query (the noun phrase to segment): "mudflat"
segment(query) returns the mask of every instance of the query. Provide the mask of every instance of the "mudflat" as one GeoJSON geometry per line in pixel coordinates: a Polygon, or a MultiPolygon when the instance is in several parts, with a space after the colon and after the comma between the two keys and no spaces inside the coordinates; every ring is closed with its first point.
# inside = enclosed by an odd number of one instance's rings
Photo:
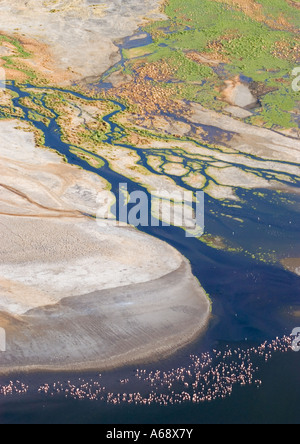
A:
{"type": "Polygon", "coordinates": [[[128,227],[101,226],[82,214],[95,212],[97,208],[97,196],[108,187],[105,180],[64,163],[58,155],[47,150],[35,147],[33,134],[26,132],[26,125],[20,128],[15,121],[0,122],[0,154],[1,164],[0,225],[1,242],[0,269],[0,321],[7,334],[7,351],[1,355],[0,371],[40,369],[103,369],[164,356],[187,344],[203,330],[210,316],[210,303],[204,291],[192,274],[190,265],[175,249],[160,241],[128,227]],[[20,180],[13,180],[17,170],[20,180]]]}
{"type": "Polygon", "coordinates": [[[151,19],[158,19],[165,16],[159,11],[161,0],[142,0],[138,2],[134,0],[112,0],[108,2],[101,0],[90,2],[86,0],[67,0],[42,2],[34,0],[13,0],[9,3],[5,0],[0,0],[1,32],[12,34],[20,37],[27,48],[38,55],[36,59],[28,61],[30,67],[39,71],[43,74],[52,77],[59,82],[100,75],[121,59],[117,44],[118,40],[134,33],[139,26],[151,19]]]}

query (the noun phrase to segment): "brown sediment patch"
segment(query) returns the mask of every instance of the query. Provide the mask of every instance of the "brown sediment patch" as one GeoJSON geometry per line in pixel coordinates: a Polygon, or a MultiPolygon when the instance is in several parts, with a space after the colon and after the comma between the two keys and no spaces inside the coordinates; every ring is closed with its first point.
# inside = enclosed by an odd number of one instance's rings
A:
{"type": "Polygon", "coordinates": [[[289,4],[293,7],[298,8],[296,9],[300,9],[300,3],[299,1],[287,0],[286,0],[288,4],[289,4]]]}
{"type": "MultiPolygon", "coordinates": [[[[0,311],[0,326],[5,330],[6,334],[14,334],[18,332],[21,326],[22,328],[26,327],[26,322],[19,317],[20,316],[10,314],[4,311],[0,311]]],[[[1,282],[0,284],[0,292],[1,290],[1,282]]]]}
{"type": "Polygon", "coordinates": [[[11,93],[10,95],[9,91],[2,89],[0,89],[0,106],[11,107],[12,107],[13,103],[12,102],[11,93]]]}
{"type": "Polygon", "coordinates": [[[260,98],[269,93],[273,91],[277,91],[275,87],[271,87],[261,82],[251,82],[249,85],[249,89],[254,96],[260,98]]]}
{"type": "Polygon", "coordinates": [[[228,5],[233,6],[237,9],[242,11],[243,13],[249,17],[258,21],[263,22],[265,21],[265,17],[263,13],[263,9],[262,5],[258,3],[254,0],[213,0],[219,3],[224,3],[228,5]]]}
{"type": "Polygon", "coordinates": [[[137,64],[135,71],[136,73],[135,77],[131,82],[109,91],[109,95],[113,94],[113,95],[126,98],[130,102],[138,106],[141,119],[144,115],[151,114],[159,114],[162,112],[170,113],[171,112],[177,113],[183,111],[184,107],[175,100],[174,97],[178,92],[176,88],[171,85],[165,86],[161,86],[159,82],[168,80],[173,70],[164,63],[149,64],[145,63],[137,64]]]}
{"type": "Polygon", "coordinates": [[[28,52],[34,56],[29,59],[22,59],[21,62],[22,62],[31,69],[37,72],[41,77],[45,77],[49,82],[56,84],[66,84],[75,79],[78,75],[73,71],[71,69],[67,70],[61,69],[57,64],[49,46],[34,39],[26,38],[22,36],[18,38],[21,44],[27,52],[28,52]]]}
{"type": "Polygon", "coordinates": [[[55,116],[54,115],[51,111],[40,105],[39,105],[32,100],[32,99],[28,97],[24,97],[19,100],[19,102],[20,104],[32,110],[36,111],[42,115],[46,117],[52,118],[55,116]]]}
{"type": "Polygon", "coordinates": [[[6,79],[11,80],[13,80],[17,82],[24,82],[29,79],[28,78],[27,74],[17,69],[9,68],[6,67],[6,63],[0,56],[0,67],[5,69],[5,71],[6,79]]]}
{"type": "MultiPolygon", "coordinates": [[[[5,67],[7,80],[24,81],[29,78],[26,71],[33,71],[41,82],[48,82],[56,84],[67,84],[76,77],[76,73],[70,70],[66,70],[60,69],[55,62],[54,58],[48,45],[45,44],[32,38],[21,36],[15,33],[11,35],[1,32],[0,34],[18,41],[25,51],[29,54],[29,58],[18,57],[18,53],[13,45],[13,44],[8,43],[7,47],[11,48],[13,57],[14,66],[5,67]]],[[[0,63],[3,68],[7,62],[2,58],[0,63]]]]}
{"type": "Polygon", "coordinates": [[[170,80],[175,71],[175,69],[170,66],[171,65],[164,61],[161,61],[153,63],[148,63],[140,66],[137,70],[139,77],[144,79],[148,77],[149,78],[155,81],[160,81],[164,82],[170,80]]]}
{"type": "Polygon", "coordinates": [[[142,136],[137,133],[133,132],[129,132],[131,133],[127,136],[127,140],[130,144],[135,146],[146,145],[150,142],[149,141],[146,137],[142,136]]]}
{"type": "Polygon", "coordinates": [[[257,20],[263,20],[264,16],[263,12],[262,11],[262,5],[258,3],[254,0],[213,0],[215,1],[227,4],[234,6],[243,11],[246,15],[256,19],[257,20]]]}
{"type": "Polygon", "coordinates": [[[289,60],[295,62],[299,62],[300,60],[300,43],[295,44],[297,45],[292,46],[290,42],[286,40],[276,41],[275,46],[273,51],[273,55],[278,58],[289,60]]]}
{"type": "MultiPolygon", "coordinates": [[[[14,45],[8,41],[2,41],[0,47],[4,47],[8,49],[9,51],[9,55],[16,55],[17,53],[17,51],[14,45]]],[[[0,31],[0,35],[2,36],[5,35],[5,34],[0,31]]]]}
{"type": "MultiPolygon", "coordinates": [[[[234,40],[240,36],[239,32],[235,30],[229,30],[222,35],[222,36],[215,40],[208,42],[207,47],[208,52],[201,54],[201,57],[209,58],[210,60],[215,61],[219,63],[230,63],[227,55],[227,51],[224,47],[224,41],[230,42],[234,40]]],[[[213,63],[210,64],[213,65],[213,63]]]]}
{"type": "Polygon", "coordinates": [[[96,168],[100,168],[102,165],[102,164],[101,160],[96,158],[91,155],[90,155],[85,152],[76,149],[70,151],[75,154],[80,158],[83,160],[87,161],[90,165],[96,168]]]}
{"type": "Polygon", "coordinates": [[[267,17],[264,13],[263,5],[262,5],[254,0],[213,0],[219,3],[224,3],[228,5],[233,6],[237,9],[242,11],[246,15],[251,18],[259,22],[265,23],[269,26],[274,29],[283,30],[293,30],[295,29],[286,19],[283,14],[280,14],[278,18],[273,17],[273,18],[267,17]]]}
{"type": "Polygon", "coordinates": [[[291,315],[294,317],[295,317],[299,318],[300,316],[300,310],[296,310],[292,311],[291,315]]]}
{"type": "Polygon", "coordinates": [[[294,273],[298,275],[300,275],[300,258],[286,258],[281,261],[281,263],[285,268],[294,273]]]}
{"type": "Polygon", "coordinates": [[[197,51],[190,51],[186,53],[186,57],[195,62],[199,64],[205,64],[211,66],[219,65],[220,63],[224,63],[228,62],[228,59],[227,59],[221,54],[217,52],[201,53],[197,51]]]}
{"type": "Polygon", "coordinates": [[[233,79],[225,81],[225,87],[223,88],[222,95],[222,99],[231,104],[235,105],[232,100],[232,95],[234,88],[235,88],[240,84],[241,84],[239,75],[233,78],[233,79]]]}

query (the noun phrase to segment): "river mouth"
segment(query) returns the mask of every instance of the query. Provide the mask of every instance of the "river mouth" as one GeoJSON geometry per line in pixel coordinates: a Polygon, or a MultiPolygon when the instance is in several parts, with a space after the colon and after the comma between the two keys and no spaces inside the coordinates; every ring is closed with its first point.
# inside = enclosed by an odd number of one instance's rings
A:
{"type": "MultiPolygon", "coordinates": [[[[229,285],[228,292],[236,295],[234,304],[242,308],[252,304],[255,299],[263,301],[267,313],[271,307],[278,309],[278,303],[288,306],[297,303],[298,286],[298,277],[280,267],[280,263],[258,262],[251,255],[259,244],[262,251],[269,251],[276,245],[276,254],[278,258],[296,257],[300,250],[299,229],[299,211],[300,200],[298,194],[285,194],[284,200],[277,192],[268,190],[242,191],[240,196],[243,201],[243,208],[226,208],[226,217],[214,217],[224,209],[222,203],[207,196],[205,212],[206,231],[226,239],[228,243],[242,245],[244,251],[249,251],[248,257],[242,254],[223,251],[204,244],[196,239],[186,239],[183,231],[174,227],[162,228],[151,227],[143,228],[139,227],[140,230],[167,242],[176,248],[191,262],[194,274],[200,281],[209,295],[215,300],[214,309],[215,314],[221,286],[225,285],[221,293],[227,294],[226,281],[229,285]],[[235,217],[244,220],[244,226],[240,227],[235,217]],[[267,293],[272,295],[268,301],[262,295],[267,293]],[[254,205],[257,209],[254,217],[251,211],[254,205]],[[238,292],[244,295],[239,302],[238,292]],[[283,286],[275,288],[280,280],[283,286]]],[[[18,102],[29,94],[20,88],[13,83],[7,87],[19,95],[12,101],[22,109],[25,115],[24,121],[32,121],[37,128],[41,130],[45,137],[45,145],[64,156],[69,163],[101,176],[110,183],[117,197],[120,183],[127,183],[128,191],[141,190],[148,193],[145,188],[112,170],[105,158],[101,158],[104,164],[100,170],[72,153],[70,145],[61,140],[61,130],[54,117],[47,127],[41,122],[33,121],[29,118],[28,110],[18,102]]],[[[118,113],[125,110],[125,105],[116,101],[111,102],[119,108],[102,119],[110,125],[110,130],[107,134],[106,143],[116,143],[123,131],[122,127],[115,123],[114,118],[118,113]]],[[[253,339],[261,338],[265,335],[270,338],[274,330],[265,325],[256,337],[255,333],[253,339]]],[[[76,92],[70,91],[75,97],[93,100],[76,92]]],[[[232,316],[227,311],[226,316],[230,316],[225,328],[232,324],[232,316]]],[[[245,322],[245,329],[255,330],[255,326],[248,327],[245,322]]],[[[30,91],[30,85],[24,85],[26,90],[30,91]]],[[[287,332],[285,327],[280,333],[287,332]]],[[[232,306],[231,313],[236,310],[232,306]]],[[[255,311],[254,307],[250,312],[255,311]]]]}
{"type": "Polygon", "coordinates": [[[196,338],[206,327],[210,314],[210,301],[191,271],[190,264],[171,246],[128,226],[102,225],[88,214],[98,211],[99,199],[107,189],[107,181],[63,162],[58,155],[35,145],[34,138],[26,124],[18,121],[1,121],[0,125],[1,151],[1,206],[0,223],[2,242],[0,291],[1,355],[0,372],[7,374],[16,371],[81,371],[92,369],[103,370],[156,359],[174,352],[196,338]]]}
{"type": "MultiPolygon", "coordinates": [[[[295,326],[295,317],[290,313],[299,311],[299,277],[280,266],[279,261],[259,260],[254,255],[257,245],[269,253],[276,244],[276,258],[296,257],[300,250],[299,237],[299,195],[295,193],[286,194],[284,199],[275,191],[262,189],[241,191],[244,204],[241,208],[226,209],[227,215],[220,216],[226,210],[219,200],[206,197],[206,230],[214,236],[219,236],[232,245],[243,245],[243,251],[249,251],[246,255],[238,251],[225,251],[207,243],[201,242],[197,239],[187,239],[183,230],[173,227],[145,227],[140,230],[172,245],[191,262],[193,273],[199,280],[213,301],[213,319],[206,334],[198,340],[171,358],[159,364],[161,371],[182,366],[184,368],[188,367],[191,355],[204,353],[214,347],[222,349],[224,343],[229,344],[232,349],[247,347],[250,342],[257,348],[266,340],[271,341],[277,336],[281,338],[291,333],[295,326]],[[244,221],[243,227],[232,217],[228,219],[228,215],[238,217],[244,221]],[[255,217],[252,213],[253,205],[256,209],[255,217]]],[[[69,145],[61,140],[61,131],[54,118],[47,127],[42,123],[33,123],[45,134],[45,145],[65,156],[68,162],[93,173],[99,174],[109,182],[117,196],[120,183],[127,183],[129,192],[139,189],[147,192],[144,187],[113,171],[106,160],[102,158],[103,164],[100,170],[72,153],[69,145]]],[[[37,391],[47,383],[52,386],[62,380],[66,383],[71,377],[78,382],[79,376],[68,372],[53,376],[46,373],[29,376],[19,375],[10,375],[11,378],[31,387],[33,391],[22,391],[25,400],[29,398],[34,410],[35,403],[44,402],[50,410],[54,401],[43,398],[44,391],[37,391]],[[36,379],[39,383],[32,383],[36,379]]],[[[111,126],[106,138],[106,143],[113,143],[123,129],[112,120],[118,111],[114,111],[105,117],[106,122],[111,126]]],[[[134,378],[132,365],[130,368],[106,374],[109,382],[116,379],[124,381],[134,378]]],[[[293,362],[299,358],[288,351],[283,353],[277,362],[278,367],[284,362],[293,362]]],[[[27,93],[13,84],[8,87],[18,94],[18,98],[14,99],[15,104],[27,93]]],[[[80,379],[95,378],[95,374],[81,374],[80,379]]],[[[62,406],[65,402],[58,393],[58,404],[62,406]]],[[[142,388],[147,391],[149,381],[143,381],[142,388]]],[[[124,105],[114,101],[119,110],[124,110],[124,105]]],[[[21,106],[26,115],[25,120],[30,121],[26,108],[21,106]]],[[[1,377],[3,387],[7,386],[6,378],[1,377]]],[[[250,391],[244,396],[251,398],[254,392],[250,391]]],[[[148,372],[154,371],[153,365],[149,365],[148,372]]],[[[121,390],[113,383],[112,390],[121,390]]],[[[76,408],[73,403],[73,412],[76,417],[76,408]]],[[[14,390],[12,404],[17,395],[14,390]]],[[[71,92],[79,97],[85,97],[77,93],[71,92]]],[[[2,398],[0,404],[7,406],[2,398]]],[[[99,406],[99,414],[104,412],[99,406]]]]}

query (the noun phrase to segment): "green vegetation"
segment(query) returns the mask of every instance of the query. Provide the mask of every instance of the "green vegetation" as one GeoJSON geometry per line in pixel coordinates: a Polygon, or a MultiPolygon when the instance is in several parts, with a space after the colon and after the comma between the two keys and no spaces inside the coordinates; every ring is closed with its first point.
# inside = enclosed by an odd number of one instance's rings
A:
{"type": "Polygon", "coordinates": [[[198,102],[212,109],[222,109],[223,105],[220,101],[220,91],[224,80],[232,78],[236,75],[243,75],[261,84],[261,99],[262,107],[258,112],[260,118],[254,120],[267,126],[296,127],[292,112],[296,109],[300,94],[293,94],[291,87],[291,71],[299,63],[300,51],[300,40],[297,27],[300,22],[300,11],[284,0],[259,0],[260,8],[254,8],[250,1],[246,11],[235,2],[228,0],[218,2],[213,0],[168,0],[165,10],[169,20],[155,22],[144,28],[153,36],[153,43],[143,48],[139,57],[139,52],[124,51],[124,56],[128,58],[125,65],[128,72],[133,72],[137,63],[166,61],[172,70],[171,82],[179,82],[177,97],[198,102]],[[195,57],[188,57],[191,52],[200,56],[205,55],[208,60],[207,64],[195,57]],[[218,62],[222,63],[217,69],[218,62]],[[135,57],[130,59],[132,53],[135,57]]]}
{"type": "MultiPolygon", "coordinates": [[[[276,19],[282,16],[287,19],[288,22],[298,27],[300,22],[300,11],[295,8],[286,1],[280,0],[259,0],[258,3],[262,5],[265,15],[272,14],[276,19]]],[[[294,0],[296,4],[299,3],[299,0],[294,0]]]]}
{"type": "Polygon", "coordinates": [[[36,79],[36,75],[34,71],[28,68],[25,69],[22,65],[21,67],[18,59],[25,59],[30,57],[31,55],[30,53],[26,52],[18,40],[4,35],[0,35],[0,46],[4,42],[9,43],[13,48],[13,54],[9,56],[2,56],[2,59],[6,62],[4,68],[10,69],[8,68],[16,69],[21,72],[25,74],[30,80],[36,79]]]}
{"type": "Polygon", "coordinates": [[[81,149],[75,147],[70,149],[70,152],[74,154],[80,158],[84,160],[90,165],[99,169],[103,167],[105,164],[103,160],[96,156],[94,156],[88,152],[88,153],[81,149]]]}
{"type": "Polygon", "coordinates": [[[29,111],[28,113],[28,117],[30,120],[34,120],[38,122],[42,122],[47,126],[49,126],[50,122],[51,121],[42,115],[34,111],[29,111]]]}
{"type": "Polygon", "coordinates": [[[14,46],[17,52],[17,53],[15,56],[24,58],[28,58],[32,55],[30,53],[26,52],[18,40],[4,35],[0,35],[0,43],[5,42],[6,42],[14,46]]]}
{"type": "Polygon", "coordinates": [[[287,88],[282,87],[279,91],[275,91],[268,94],[261,99],[262,107],[259,115],[249,119],[250,122],[255,124],[257,122],[257,118],[262,118],[266,127],[271,128],[275,125],[284,127],[288,128],[293,126],[297,126],[295,123],[291,122],[291,111],[295,108],[295,104],[299,99],[299,93],[294,92],[287,88]]]}
{"type": "Polygon", "coordinates": [[[199,240],[203,243],[212,248],[233,253],[239,253],[243,250],[242,249],[241,247],[237,247],[233,245],[230,245],[229,241],[220,236],[215,235],[215,236],[212,235],[208,233],[206,233],[200,237],[199,240]]]}
{"type": "Polygon", "coordinates": [[[41,100],[43,96],[42,94],[39,95],[35,94],[31,94],[31,98],[28,97],[22,98],[19,101],[20,104],[31,110],[32,110],[46,118],[47,118],[51,119],[55,117],[54,113],[45,108],[41,100]]]}
{"type": "Polygon", "coordinates": [[[19,118],[23,118],[24,116],[24,114],[20,108],[6,108],[1,106],[0,113],[0,119],[19,118]]]}

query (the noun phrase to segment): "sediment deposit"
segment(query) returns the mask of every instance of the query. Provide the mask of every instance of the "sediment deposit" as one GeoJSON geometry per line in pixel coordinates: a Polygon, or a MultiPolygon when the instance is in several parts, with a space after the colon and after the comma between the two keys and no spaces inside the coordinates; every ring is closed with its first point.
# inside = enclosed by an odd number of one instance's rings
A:
{"type": "Polygon", "coordinates": [[[176,250],[164,243],[128,227],[99,227],[95,221],[83,215],[97,210],[97,197],[108,185],[105,180],[65,163],[53,152],[35,147],[33,134],[25,131],[26,124],[20,129],[16,121],[2,121],[0,125],[0,157],[1,161],[0,222],[1,243],[0,268],[0,324],[7,332],[7,351],[1,354],[0,371],[39,369],[65,369],[108,368],[148,359],[158,358],[174,351],[196,337],[206,325],[210,311],[210,303],[204,291],[192,275],[190,265],[176,250]]]}

